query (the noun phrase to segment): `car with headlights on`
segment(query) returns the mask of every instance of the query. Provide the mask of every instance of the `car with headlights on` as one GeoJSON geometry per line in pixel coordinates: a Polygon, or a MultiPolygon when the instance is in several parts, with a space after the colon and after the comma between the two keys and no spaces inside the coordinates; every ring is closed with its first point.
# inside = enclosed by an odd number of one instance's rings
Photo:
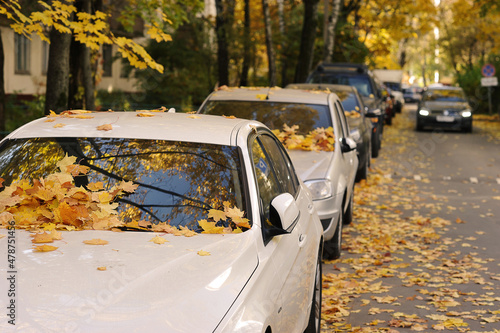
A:
{"type": "Polygon", "coordinates": [[[416,118],[416,130],[421,131],[428,127],[432,127],[445,128],[467,132],[472,132],[472,109],[468,102],[464,92],[461,87],[439,86],[433,86],[425,88],[418,106],[416,118]]]}
{"type": "Polygon", "coordinates": [[[362,99],[358,93],[356,87],[347,85],[323,84],[288,84],[286,88],[309,90],[323,90],[333,92],[338,96],[342,104],[350,130],[350,134],[356,143],[357,150],[358,164],[356,175],[356,182],[367,178],[368,170],[370,165],[372,144],[371,142],[373,127],[369,117],[366,116],[367,109],[364,105],[362,99]]]}
{"type": "Polygon", "coordinates": [[[341,102],[337,95],[331,92],[261,87],[250,87],[234,88],[222,87],[207,97],[198,110],[199,113],[258,120],[268,126],[278,137],[285,146],[298,174],[312,193],[314,202],[324,229],[324,244],[323,257],[327,259],[335,259],[340,256],[342,239],[342,225],[352,222],[353,190],[358,161],[356,154],[356,144],[350,135],[349,128],[341,102]]]}
{"type": "Polygon", "coordinates": [[[0,320],[0,332],[11,328],[10,320],[25,331],[122,332],[319,332],[321,309],[321,259],[323,230],[308,188],[301,182],[283,145],[267,127],[256,121],[210,116],[165,112],[161,110],[134,112],[107,112],[67,111],[28,123],[8,135],[0,144],[0,175],[2,182],[0,193],[0,253],[3,258],[8,258],[8,244],[15,244],[15,259],[1,264],[0,290],[6,291],[14,285],[15,293],[0,299],[0,306],[13,316],[0,320]]]}

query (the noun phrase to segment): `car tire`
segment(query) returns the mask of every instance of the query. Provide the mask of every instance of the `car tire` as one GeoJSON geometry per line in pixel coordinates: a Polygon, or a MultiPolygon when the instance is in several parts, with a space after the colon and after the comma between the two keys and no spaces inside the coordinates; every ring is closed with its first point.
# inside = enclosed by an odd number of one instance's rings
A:
{"type": "Polygon", "coordinates": [[[392,125],[392,115],[388,114],[390,115],[387,115],[385,119],[385,123],[388,125],[392,125]]]}
{"type": "Polygon", "coordinates": [[[359,169],[357,171],[355,180],[356,182],[360,182],[362,180],[367,178],[368,170],[368,160],[365,160],[365,162],[363,166],[359,169]]]}
{"type": "Polygon", "coordinates": [[[348,225],[352,223],[353,217],[353,204],[354,200],[353,199],[354,193],[354,189],[353,189],[350,197],[348,207],[347,207],[342,220],[344,225],[348,225]]]}
{"type": "Polygon", "coordinates": [[[319,252],[316,268],[315,281],[313,295],[311,306],[310,317],[309,315],[308,325],[303,333],[319,333],[321,329],[321,318],[322,296],[322,267],[321,256],[319,252]]]}
{"type": "Polygon", "coordinates": [[[419,131],[423,131],[424,127],[422,122],[418,121],[418,120],[417,118],[416,130],[419,131]]]}
{"type": "Polygon", "coordinates": [[[343,225],[343,216],[342,211],[339,215],[339,219],[337,225],[334,236],[329,240],[324,242],[323,254],[323,258],[327,260],[334,260],[339,258],[341,254],[342,233],[343,225]]]}
{"type": "Polygon", "coordinates": [[[466,133],[472,133],[472,126],[467,126],[463,128],[462,131],[466,133]]]}
{"type": "Polygon", "coordinates": [[[379,139],[378,135],[374,135],[376,136],[373,136],[371,152],[371,156],[374,158],[377,158],[379,154],[380,143],[379,145],[380,137],[379,139]]]}

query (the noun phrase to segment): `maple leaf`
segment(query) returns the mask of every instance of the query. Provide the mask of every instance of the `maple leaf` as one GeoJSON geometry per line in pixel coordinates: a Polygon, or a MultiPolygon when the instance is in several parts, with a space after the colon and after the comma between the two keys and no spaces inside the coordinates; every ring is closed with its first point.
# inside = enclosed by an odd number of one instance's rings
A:
{"type": "Polygon", "coordinates": [[[203,219],[198,221],[199,226],[203,229],[203,232],[201,233],[208,234],[218,234],[223,232],[224,231],[224,227],[218,227],[216,226],[216,222],[207,222],[209,221],[203,219]]]}
{"type": "Polygon", "coordinates": [[[127,181],[122,181],[119,185],[118,187],[124,191],[129,193],[133,193],[139,186],[138,184],[135,184],[131,181],[125,182],[127,181]]]}
{"type": "Polygon", "coordinates": [[[189,117],[188,115],[188,118],[193,119],[199,119],[202,117],[194,115],[190,115],[189,117]]]}
{"type": "Polygon", "coordinates": [[[209,256],[211,255],[210,252],[204,251],[205,250],[201,250],[196,253],[200,256],[209,256]]]}
{"type": "Polygon", "coordinates": [[[47,245],[40,245],[42,246],[38,246],[34,247],[34,251],[37,252],[48,252],[53,251],[57,249],[58,249],[58,247],[47,245]]]}
{"type": "Polygon", "coordinates": [[[68,154],[66,153],[64,158],[55,164],[62,172],[64,172],[66,171],[68,166],[75,164],[77,157],[73,156],[68,156],[68,154]]]}
{"type": "Polygon", "coordinates": [[[53,241],[51,234],[45,232],[43,233],[35,234],[32,240],[33,243],[52,243],[53,241]]]}
{"type": "Polygon", "coordinates": [[[107,268],[104,266],[100,266],[96,268],[98,269],[97,270],[101,271],[105,271],[107,268]]]}
{"type": "Polygon", "coordinates": [[[98,126],[97,125],[97,130],[104,131],[108,131],[112,130],[112,125],[110,124],[106,124],[98,126]]]}
{"type": "Polygon", "coordinates": [[[67,166],[65,171],[73,175],[73,176],[77,176],[81,174],[85,175],[86,174],[87,174],[90,169],[88,166],[85,166],[77,164],[75,164],[67,166]]]}
{"type": "Polygon", "coordinates": [[[221,220],[225,221],[226,219],[226,213],[223,211],[214,209],[210,209],[209,212],[208,216],[209,218],[213,218],[215,222],[217,222],[221,220]]]}
{"type": "Polygon", "coordinates": [[[159,244],[160,245],[166,243],[164,242],[168,242],[169,241],[164,238],[157,235],[157,236],[154,237],[149,241],[155,243],[155,244],[159,244]]]}
{"type": "Polygon", "coordinates": [[[93,245],[105,245],[109,243],[108,241],[100,239],[93,239],[91,240],[84,240],[83,242],[84,244],[93,245]]]}
{"type": "Polygon", "coordinates": [[[89,183],[87,186],[87,188],[91,191],[99,191],[104,189],[104,185],[103,182],[96,182],[94,183],[89,183]]]}
{"type": "Polygon", "coordinates": [[[189,237],[196,236],[197,234],[197,233],[193,231],[186,227],[182,226],[180,226],[179,229],[179,235],[186,236],[184,237],[189,237]]]}
{"type": "Polygon", "coordinates": [[[237,226],[246,228],[250,229],[251,227],[249,223],[249,220],[245,218],[237,216],[237,217],[232,218],[232,220],[237,226]]]}
{"type": "Polygon", "coordinates": [[[67,125],[62,123],[58,123],[54,125],[53,128],[61,128],[67,125]]]}

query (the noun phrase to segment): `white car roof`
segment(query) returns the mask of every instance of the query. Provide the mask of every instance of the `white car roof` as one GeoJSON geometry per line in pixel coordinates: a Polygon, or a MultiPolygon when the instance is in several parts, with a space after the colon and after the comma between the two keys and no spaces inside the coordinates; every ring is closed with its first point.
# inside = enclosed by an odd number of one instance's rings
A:
{"type": "Polygon", "coordinates": [[[265,126],[256,121],[240,119],[231,119],[220,116],[188,114],[184,113],[144,112],[103,112],[79,113],[68,116],[46,117],[31,122],[19,128],[6,137],[10,139],[42,137],[93,137],[130,138],[209,143],[223,145],[234,145],[235,135],[241,127],[250,132],[254,126],[265,126]],[[97,126],[111,125],[112,130],[98,130],[97,126]],[[148,113],[154,116],[146,117],[137,116],[142,113],[148,113]],[[86,117],[93,117],[89,119],[77,118],[77,116],[86,117]]]}
{"type": "Polygon", "coordinates": [[[286,89],[275,87],[271,88],[267,87],[253,87],[227,88],[228,87],[213,92],[206,100],[210,100],[255,101],[283,102],[298,103],[304,103],[324,105],[328,105],[329,96],[334,94],[321,91],[286,89]]]}

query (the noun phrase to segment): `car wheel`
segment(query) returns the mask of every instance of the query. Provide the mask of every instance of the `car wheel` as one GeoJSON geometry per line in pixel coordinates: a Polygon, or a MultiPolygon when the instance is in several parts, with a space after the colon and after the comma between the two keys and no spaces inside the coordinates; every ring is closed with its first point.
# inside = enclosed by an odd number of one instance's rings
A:
{"type": "Polygon", "coordinates": [[[367,159],[364,164],[361,168],[357,170],[355,182],[359,182],[362,180],[367,178],[368,168],[368,159],[367,159]]]}
{"type": "Polygon", "coordinates": [[[334,236],[329,240],[324,242],[323,253],[323,258],[327,260],[331,260],[338,259],[341,253],[342,231],[343,227],[343,216],[342,211],[339,215],[339,219],[337,225],[334,236]]]}
{"type": "Polygon", "coordinates": [[[461,130],[463,130],[463,132],[468,133],[472,133],[472,126],[469,126],[465,127],[461,130]]]}
{"type": "Polygon", "coordinates": [[[308,325],[303,333],[319,333],[321,328],[321,317],[322,295],[322,268],[321,257],[319,253],[316,267],[315,280],[310,316],[309,317],[308,325]]]}
{"type": "Polygon", "coordinates": [[[372,142],[371,155],[373,158],[377,158],[379,154],[379,149],[380,147],[379,142],[380,138],[379,138],[378,134],[374,134],[372,142]]]}
{"type": "Polygon", "coordinates": [[[417,131],[423,131],[424,127],[422,122],[417,119],[416,128],[417,131]]]}
{"type": "Polygon", "coordinates": [[[354,190],[353,190],[350,197],[348,206],[345,213],[344,214],[343,219],[343,223],[344,225],[348,225],[352,222],[353,218],[353,202],[354,190]]]}
{"type": "Polygon", "coordinates": [[[390,115],[387,115],[385,119],[385,123],[388,125],[392,125],[392,115],[388,114],[390,115]]]}

